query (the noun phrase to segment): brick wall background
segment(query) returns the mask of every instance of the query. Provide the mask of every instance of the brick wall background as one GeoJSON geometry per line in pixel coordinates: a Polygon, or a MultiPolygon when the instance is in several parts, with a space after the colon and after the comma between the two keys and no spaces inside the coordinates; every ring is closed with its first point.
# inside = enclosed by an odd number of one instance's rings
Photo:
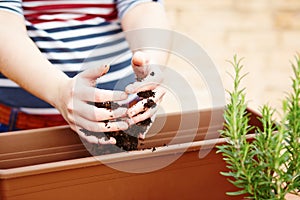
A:
{"type": "MultiPolygon", "coordinates": [[[[225,88],[229,90],[232,82],[226,72],[232,72],[232,66],[225,60],[232,60],[234,54],[244,58],[244,72],[249,73],[244,80],[244,83],[247,88],[247,97],[250,107],[256,109],[263,104],[267,103],[280,110],[281,105],[281,101],[284,96],[286,91],[290,90],[290,79],[292,72],[290,61],[294,61],[294,57],[300,50],[300,0],[196,0],[165,0],[165,7],[173,29],[178,32],[186,35],[202,46],[217,66],[225,88]]],[[[192,80],[193,72],[178,62],[178,59],[171,58],[169,65],[187,76],[196,92],[201,97],[201,85],[197,79],[192,80]]]]}

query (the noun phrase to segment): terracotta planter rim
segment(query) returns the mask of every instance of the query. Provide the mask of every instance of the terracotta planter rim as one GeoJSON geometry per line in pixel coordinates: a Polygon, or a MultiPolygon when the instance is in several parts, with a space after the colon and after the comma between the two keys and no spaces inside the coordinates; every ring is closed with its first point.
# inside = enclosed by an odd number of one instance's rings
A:
{"type": "MultiPolygon", "coordinates": [[[[121,162],[143,158],[162,156],[172,154],[180,153],[184,151],[196,151],[202,148],[211,148],[218,144],[219,145],[226,142],[226,138],[216,138],[218,139],[213,139],[193,142],[178,144],[171,145],[163,147],[156,147],[156,150],[148,149],[136,151],[118,153],[105,155],[101,155],[101,160],[107,163],[121,162]]],[[[101,165],[103,164],[95,157],[90,157],[82,158],[46,163],[28,166],[12,168],[8,169],[0,169],[0,179],[6,179],[20,177],[30,175],[34,172],[37,174],[47,173],[62,170],[67,170],[82,167],[101,165]]],[[[255,134],[251,134],[246,137],[253,138],[255,134]]]]}
{"type": "MultiPolygon", "coordinates": [[[[187,140],[186,136],[193,136],[197,113],[191,112],[183,118],[179,115],[169,115],[158,120],[158,124],[152,131],[153,135],[146,138],[140,146],[146,150],[110,154],[94,157],[90,156],[90,152],[86,150],[79,137],[67,126],[56,127],[52,128],[0,134],[0,152],[0,199],[12,200],[33,199],[86,199],[86,193],[92,199],[98,199],[100,191],[102,199],[176,199],[180,196],[190,199],[195,199],[199,194],[206,199],[224,199],[228,197],[224,193],[235,189],[220,172],[226,170],[226,166],[221,154],[216,154],[216,145],[226,144],[226,138],[219,138],[218,130],[222,130],[223,120],[214,116],[220,116],[220,110],[210,110],[207,112],[199,111],[202,118],[198,123],[198,130],[194,138],[187,140]],[[223,185],[215,188],[216,183],[223,185]],[[113,192],[117,187],[119,189],[117,193],[113,192]],[[182,127],[177,124],[184,122],[182,127]],[[100,162],[97,158],[102,158],[100,162]]],[[[252,115],[251,124],[259,124],[258,120],[252,115]]],[[[241,199],[239,196],[232,199],[241,199]]],[[[253,133],[249,138],[254,137],[253,133]]]]}

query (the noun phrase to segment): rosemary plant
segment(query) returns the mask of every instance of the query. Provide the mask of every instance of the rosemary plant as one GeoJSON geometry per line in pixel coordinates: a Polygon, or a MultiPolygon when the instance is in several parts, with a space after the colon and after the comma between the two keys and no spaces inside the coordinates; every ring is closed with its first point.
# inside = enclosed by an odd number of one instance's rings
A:
{"type": "Polygon", "coordinates": [[[287,118],[286,127],[286,131],[288,135],[286,148],[289,153],[290,157],[289,158],[289,162],[287,168],[287,174],[289,174],[291,179],[290,180],[291,184],[287,185],[288,189],[289,190],[299,194],[300,184],[300,58],[298,54],[295,59],[297,64],[292,64],[294,74],[294,78],[292,80],[292,92],[287,98],[285,102],[286,106],[285,105],[286,120],[287,118]]]}
{"type": "Polygon", "coordinates": [[[230,100],[224,113],[225,123],[221,135],[227,139],[227,143],[223,145],[218,146],[218,152],[222,153],[223,157],[227,164],[228,172],[221,172],[222,175],[227,176],[229,181],[237,187],[238,191],[226,193],[229,195],[246,195],[248,198],[261,200],[265,199],[274,200],[283,200],[288,193],[298,193],[300,186],[300,96],[300,60],[298,55],[296,58],[296,65],[292,64],[294,72],[294,78],[292,78],[292,83],[293,90],[283,102],[283,115],[282,120],[278,123],[274,123],[273,115],[276,110],[266,105],[261,108],[261,116],[262,129],[255,127],[249,126],[249,115],[246,110],[247,106],[245,99],[245,89],[240,89],[240,84],[244,76],[240,75],[243,67],[241,64],[241,60],[234,56],[232,64],[235,71],[233,78],[234,84],[233,90],[229,92],[230,100]],[[248,141],[246,136],[251,130],[255,130],[256,134],[253,141],[248,141]]]}

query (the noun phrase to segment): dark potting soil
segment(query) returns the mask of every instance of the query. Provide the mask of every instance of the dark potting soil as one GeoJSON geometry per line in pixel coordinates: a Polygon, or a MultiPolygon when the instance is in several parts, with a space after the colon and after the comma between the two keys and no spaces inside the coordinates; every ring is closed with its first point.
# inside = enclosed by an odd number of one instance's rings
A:
{"type": "Polygon", "coordinates": [[[114,110],[120,107],[121,106],[117,103],[109,101],[105,102],[95,102],[94,105],[99,108],[106,108],[112,110],[114,110]]]}
{"type": "MultiPolygon", "coordinates": [[[[138,146],[138,138],[140,133],[144,133],[152,122],[150,118],[132,125],[128,129],[124,131],[100,132],[93,132],[85,130],[81,130],[87,135],[93,135],[99,138],[105,137],[108,141],[110,137],[116,138],[116,145],[101,145],[95,144],[90,146],[92,147],[89,150],[92,155],[102,155],[111,153],[115,153],[124,151],[128,151],[137,150],[138,146]]],[[[144,105],[144,109],[156,107],[156,103],[149,97],[154,97],[155,92],[148,90],[147,91],[139,92],[137,95],[141,98],[138,100],[147,99],[147,101],[144,105]]],[[[116,103],[112,102],[99,102],[93,103],[96,107],[101,108],[105,108],[114,110],[120,107],[120,105],[116,103]]],[[[108,125],[108,120],[104,121],[106,127],[108,125]]],[[[139,114],[143,113],[144,111],[140,113],[139,114]]]]}
{"type": "Polygon", "coordinates": [[[138,92],[137,95],[141,98],[147,98],[154,97],[155,96],[155,92],[154,92],[150,90],[145,90],[147,91],[138,92]]]}

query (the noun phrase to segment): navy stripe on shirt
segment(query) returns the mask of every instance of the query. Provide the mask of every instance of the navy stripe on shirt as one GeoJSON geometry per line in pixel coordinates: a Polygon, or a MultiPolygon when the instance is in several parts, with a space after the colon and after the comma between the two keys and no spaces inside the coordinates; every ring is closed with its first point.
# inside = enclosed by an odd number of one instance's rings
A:
{"type": "MultiPolygon", "coordinates": [[[[113,35],[122,32],[122,29],[117,29],[115,30],[114,30],[98,33],[91,34],[79,36],[73,37],[69,37],[60,39],[60,41],[65,42],[79,41],[81,40],[94,38],[99,37],[113,35]]],[[[52,41],[58,41],[50,37],[36,36],[31,36],[31,39],[35,42],[43,41],[47,42],[52,41]]]]}
{"type": "Polygon", "coordinates": [[[19,14],[23,14],[21,12],[15,9],[9,7],[1,6],[0,5],[0,9],[4,9],[9,10],[15,12],[19,14]]]}
{"type": "MultiPolygon", "coordinates": [[[[122,69],[130,65],[131,65],[131,59],[128,59],[120,63],[112,64],[110,65],[110,69],[108,73],[117,71],[122,69]]],[[[82,71],[64,71],[64,73],[70,77],[74,77],[75,76],[82,71]]],[[[0,79],[7,79],[7,77],[0,73],[0,79]]]]}
{"type": "MultiPolygon", "coordinates": [[[[111,64],[110,67],[108,74],[109,73],[114,72],[122,69],[130,65],[131,65],[131,59],[127,59],[129,60],[126,60],[123,62],[115,64],[111,64]]],[[[70,76],[68,77],[73,77],[77,75],[77,74],[81,72],[82,71],[64,71],[66,75],[70,76]]]]}
{"type": "Polygon", "coordinates": [[[105,59],[119,55],[128,51],[128,48],[125,48],[115,52],[103,55],[94,56],[86,58],[67,59],[49,59],[49,61],[53,64],[77,64],[91,62],[105,59]]]}
{"type": "MultiPolygon", "coordinates": [[[[78,25],[62,27],[52,28],[48,28],[42,29],[45,31],[49,33],[53,33],[62,32],[69,30],[82,29],[86,28],[99,27],[109,25],[111,24],[108,22],[100,22],[102,23],[94,24],[88,24],[78,25]]],[[[28,25],[26,26],[27,30],[38,30],[37,28],[31,25],[28,25]]]]}
{"type": "Polygon", "coordinates": [[[125,38],[121,38],[114,41],[105,42],[101,44],[95,45],[86,46],[82,47],[74,48],[39,48],[41,52],[46,53],[53,53],[51,52],[58,53],[72,52],[76,51],[78,52],[91,50],[96,49],[107,47],[120,43],[126,41],[125,38]]]}
{"type": "Polygon", "coordinates": [[[45,29],[43,30],[49,33],[53,33],[62,32],[70,30],[81,29],[96,27],[107,26],[105,25],[110,25],[110,23],[108,22],[102,22],[98,24],[87,24],[71,26],[61,27],[55,28],[51,28],[45,29]]]}
{"type": "MultiPolygon", "coordinates": [[[[0,87],[0,103],[4,104],[11,107],[40,108],[51,108],[53,107],[49,104],[34,96],[21,88],[0,87]]],[[[110,90],[124,90],[127,85],[135,81],[135,79],[134,74],[129,74],[129,75],[119,80],[103,83],[97,85],[98,88],[110,90]]]]}

